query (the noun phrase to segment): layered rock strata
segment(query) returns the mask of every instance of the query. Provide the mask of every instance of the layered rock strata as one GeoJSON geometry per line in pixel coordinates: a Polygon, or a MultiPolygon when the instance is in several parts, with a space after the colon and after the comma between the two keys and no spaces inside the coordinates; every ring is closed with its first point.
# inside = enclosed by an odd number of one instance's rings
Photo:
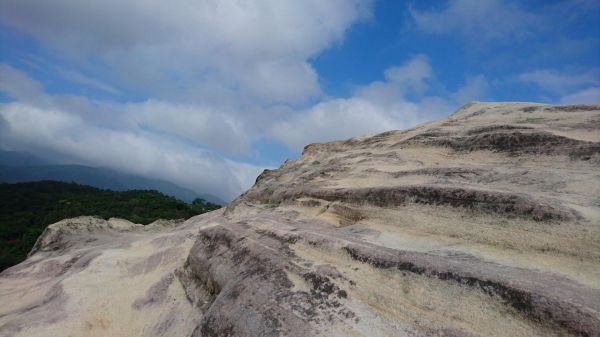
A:
{"type": "Polygon", "coordinates": [[[106,220],[89,217],[64,220],[48,227],[25,262],[0,273],[0,336],[504,336],[600,336],[600,106],[586,105],[559,106],[528,103],[471,103],[447,118],[411,129],[322,144],[308,144],[299,160],[289,160],[278,169],[262,172],[253,187],[224,209],[192,218],[182,223],[164,222],[143,226],[116,219],[106,220]]]}

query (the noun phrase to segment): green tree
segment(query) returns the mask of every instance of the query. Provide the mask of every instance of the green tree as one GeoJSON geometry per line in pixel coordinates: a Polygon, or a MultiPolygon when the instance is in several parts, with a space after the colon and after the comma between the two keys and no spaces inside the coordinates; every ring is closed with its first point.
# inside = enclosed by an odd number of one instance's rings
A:
{"type": "Polygon", "coordinates": [[[123,218],[135,223],[148,224],[158,219],[185,219],[220,208],[221,206],[207,202],[202,199],[195,199],[191,205],[153,190],[133,190],[121,192],[100,189],[84,185],[51,181],[10,184],[0,183],[0,271],[24,260],[37,239],[47,225],[54,223],[63,219],[87,215],[97,216],[107,219],[111,217],[123,218]]]}

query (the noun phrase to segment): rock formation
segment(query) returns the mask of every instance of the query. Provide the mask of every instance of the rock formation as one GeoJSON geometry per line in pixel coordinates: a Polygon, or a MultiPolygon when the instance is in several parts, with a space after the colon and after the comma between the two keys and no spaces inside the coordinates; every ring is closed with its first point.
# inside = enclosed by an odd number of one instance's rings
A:
{"type": "Polygon", "coordinates": [[[225,208],[178,223],[161,222],[143,226],[116,219],[106,220],[88,217],[65,220],[47,227],[26,261],[0,274],[0,336],[491,336],[600,336],[600,106],[582,105],[559,106],[527,103],[470,103],[446,119],[403,131],[394,131],[323,144],[308,144],[299,160],[289,160],[278,169],[263,171],[252,188],[225,208]]]}

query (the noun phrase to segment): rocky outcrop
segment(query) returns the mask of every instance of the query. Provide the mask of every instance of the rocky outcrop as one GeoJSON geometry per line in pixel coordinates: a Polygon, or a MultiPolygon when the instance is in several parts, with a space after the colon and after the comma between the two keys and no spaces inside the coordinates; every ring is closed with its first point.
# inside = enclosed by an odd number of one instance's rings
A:
{"type": "Polygon", "coordinates": [[[600,336],[600,106],[586,105],[557,106],[527,103],[470,103],[448,118],[407,130],[307,146],[299,160],[289,160],[278,169],[262,172],[253,187],[225,208],[182,222],[158,222],[145,227],[116,219],[106,220],[88,217],[65,220],[47,227],[26,261],[0,273],[0,336],[492,336],[600,336]]]}

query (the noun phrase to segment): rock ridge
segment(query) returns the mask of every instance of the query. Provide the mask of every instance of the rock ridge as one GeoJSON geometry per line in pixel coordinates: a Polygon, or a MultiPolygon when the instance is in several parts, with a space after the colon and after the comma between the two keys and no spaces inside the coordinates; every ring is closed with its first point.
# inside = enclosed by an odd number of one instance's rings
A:
{"type": "Polygon", "coordinates": [[[534,103],[471,102],[445,119],[402,130],[306,146],[301,157],[258,175],[255,185],[223,209],[179,222],[158,222],[145,227],[117,219],[75,218],[48,226],[26,261],[0,273],[0,336],[484,336],[600,336],[600,109],[600,105],[553,105],[534,103]]]}

